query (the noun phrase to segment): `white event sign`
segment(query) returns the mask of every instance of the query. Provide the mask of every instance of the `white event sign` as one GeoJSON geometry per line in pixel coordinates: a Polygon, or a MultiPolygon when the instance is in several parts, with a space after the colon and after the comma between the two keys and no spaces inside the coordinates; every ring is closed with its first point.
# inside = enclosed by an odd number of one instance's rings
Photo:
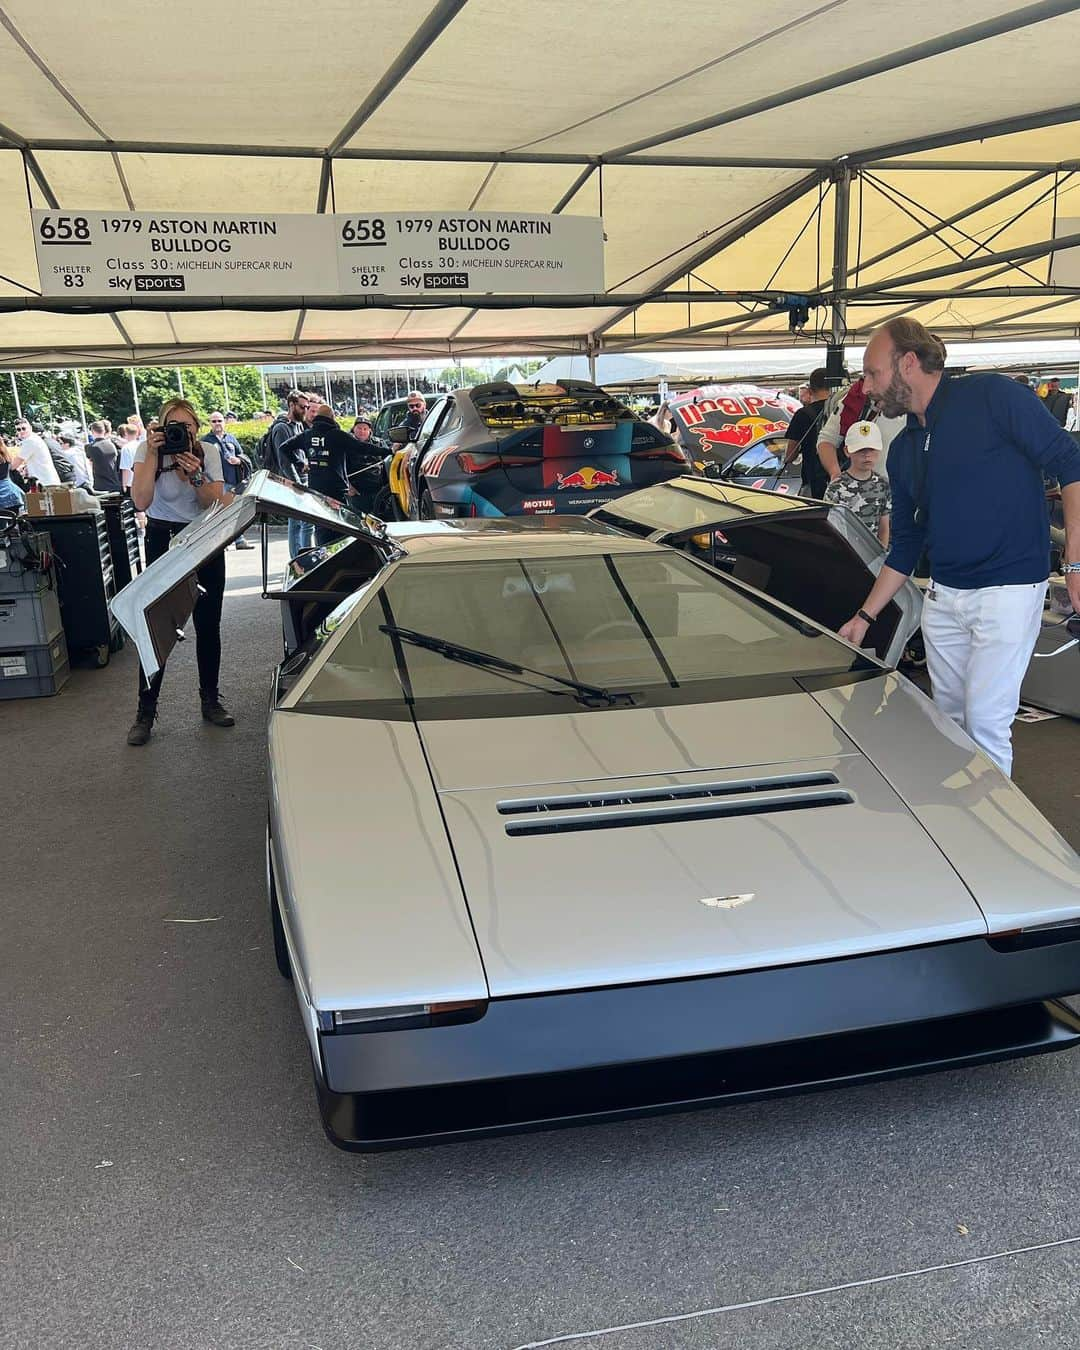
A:
{"type": "Polygon", "coordinates": [[[42,294],[78,298],[172,294],[205,297],[357,295],[367,293],[391,296],[472,293],[560,295],[603,292],[603,222],[595,218],[498,212],[245,215],[138,212],[125,213],[34,211],[32,218],[42,294]]]}
{"type": "Polygon", "coordinates": [[[392,295],[449,292],[564,295],[601,293],[604,288],[602,222],[596,218],[499,212],[392,213],[335,216],[341,293],[354,294],[367,289],[392,295]]]}
{"type": "Polygon", "coordinates": [[[258,296],[337,293],[337,267],[332,247],[328,247],[326,218],[306,215],[241,215],[140,212],[122,213],[34,211],[32,217],[42,293],[76,298],[125,295],[258,296]]]}

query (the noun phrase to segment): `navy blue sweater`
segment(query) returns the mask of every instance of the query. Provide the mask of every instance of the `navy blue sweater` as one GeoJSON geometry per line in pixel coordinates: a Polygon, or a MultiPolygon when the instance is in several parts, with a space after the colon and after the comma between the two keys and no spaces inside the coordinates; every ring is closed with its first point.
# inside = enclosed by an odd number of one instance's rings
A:
{"type": "Polygon", "coordinates": [[[1027,387],[998,374],[978,373],[959,376],[944,375],[926,411],[925,427],[912,415],[889,449],[887,462],[892,493],[891,546],[886,565],[909,575],[926,547],[934,580],[958,589],[1041,582],[1048,575],[1049,525],[1043,476],[1055,478],[1063,486],[1080,480],[1080,449],[1027,387]]]}

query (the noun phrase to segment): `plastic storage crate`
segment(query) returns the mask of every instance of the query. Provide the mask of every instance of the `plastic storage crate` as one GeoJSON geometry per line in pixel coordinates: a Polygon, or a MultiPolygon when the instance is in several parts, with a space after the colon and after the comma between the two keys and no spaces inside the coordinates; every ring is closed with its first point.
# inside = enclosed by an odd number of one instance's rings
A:
{"type": "Polygon", "coordinates": [[[67,681],[70,671],[64,633],[59,633],[50,643],[38,646],[29,646],[19,650],[0,651],[0,700],[55,695],[67,681]]]}
{"type": "Polygon", "coordinates": [[[42,586],[36,593],[13,593],[9,595],[0,594],[0,655],[7,649],[46,645],[63,629],[58,599],[55,591],[42,586]]]}

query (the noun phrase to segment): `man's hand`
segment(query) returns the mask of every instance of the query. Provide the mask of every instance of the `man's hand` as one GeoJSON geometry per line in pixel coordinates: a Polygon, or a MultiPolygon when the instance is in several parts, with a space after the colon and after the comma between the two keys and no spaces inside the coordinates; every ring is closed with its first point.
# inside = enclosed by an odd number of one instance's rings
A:
{"type": "Polygon", "coordinates": [[[838,635],[845,640],[857,647],[861,646],[869,627],[866,621],[855,615],[838,630],[838,635]]]}
{"type": "Polygon", "coordinates": [[[238,456],[231,455],[227,455],[226,458],[227,462],[232,465],[239,465],[241,461],[238,456]]]}

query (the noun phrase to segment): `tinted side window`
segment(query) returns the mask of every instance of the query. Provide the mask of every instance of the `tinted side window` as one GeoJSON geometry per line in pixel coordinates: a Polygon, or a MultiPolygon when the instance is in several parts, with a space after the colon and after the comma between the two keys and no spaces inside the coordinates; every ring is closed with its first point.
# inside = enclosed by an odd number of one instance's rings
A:
{"type": "Polygon", "coordinates": [[[778,472],[782,462],[780,456],[771,445],[764,443],[748,449],[737,457],[728,467],[727,472],[734,476],[756,476],[774,474],[778,472]]]}

